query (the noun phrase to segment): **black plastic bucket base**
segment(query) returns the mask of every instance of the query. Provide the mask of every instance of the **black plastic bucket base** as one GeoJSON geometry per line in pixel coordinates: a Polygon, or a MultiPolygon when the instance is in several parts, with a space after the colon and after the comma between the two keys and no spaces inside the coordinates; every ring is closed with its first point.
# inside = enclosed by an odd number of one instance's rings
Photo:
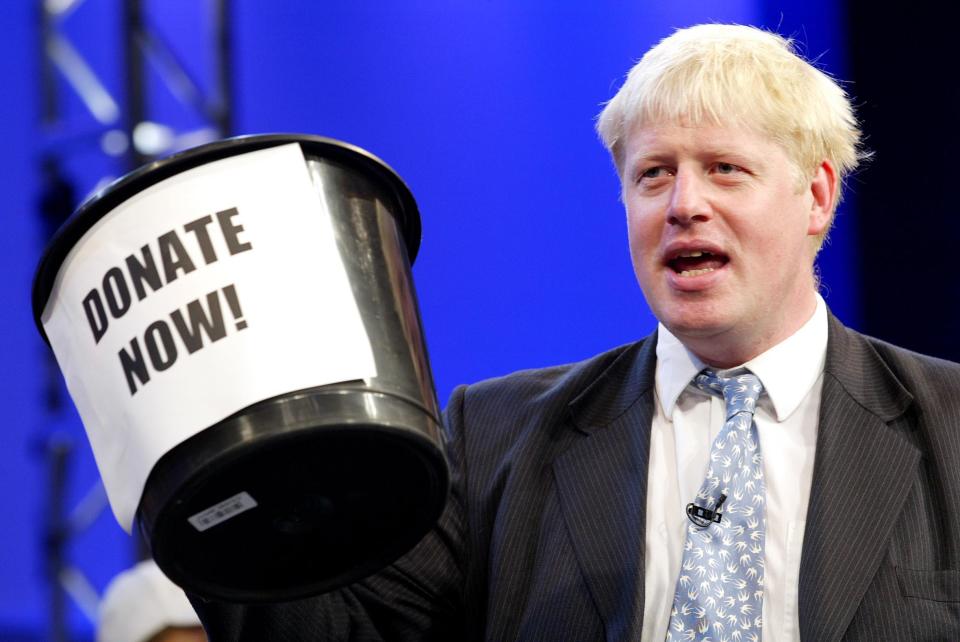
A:
{"type": "Polygon", "coordinates": [[[138,511],[138,524],[160,568],[185,589],[204,598],[243,603],[285,601],[322,593],[356,581],[391,563],[415,545],[434,524],[445,506],[448,475],[441,449],[425,435],[435,434],[438,427],[414,428],[430,419],[421,407],[396,395],[359,389],[326,386],[262,402],[198,434],[164,455],[150,473],[138,511]],[[201,531],[188,519],[242,493],[255,500],[256,506],[236,513],[201,531]]]}

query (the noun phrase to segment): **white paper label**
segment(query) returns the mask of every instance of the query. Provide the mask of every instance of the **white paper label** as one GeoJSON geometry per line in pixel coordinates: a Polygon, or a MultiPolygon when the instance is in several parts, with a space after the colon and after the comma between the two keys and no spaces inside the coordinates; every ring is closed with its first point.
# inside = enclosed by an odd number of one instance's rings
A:
{"type": "Polygon", "coordinates": [[[62,265],[41,320],[86,429],[116,518],[128,532],[149,470],[163,454],[192,435],[255,402],[303,388],[377,376],[374,358],[335,240],[330,213],[322,195],[314,188],[300,146],[291,144],[227,158],[182,173],[154,185],[124,202],[97,222],[74,247],[62,265]]]}
{"type": "Polygon", "coordinates": [[[246,492],[241,492],[215,505],[188,518],[189,523],[195,527],[198,531],[202,532],[248,510],[257,507],[257,502],[246,492]]]}

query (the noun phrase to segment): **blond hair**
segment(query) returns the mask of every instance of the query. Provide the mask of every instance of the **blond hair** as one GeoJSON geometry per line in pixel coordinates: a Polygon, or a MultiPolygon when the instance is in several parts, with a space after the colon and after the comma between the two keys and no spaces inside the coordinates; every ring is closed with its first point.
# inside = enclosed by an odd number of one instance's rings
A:
{"type": "MultiPolygon", "coordinates": [[[[867,154],[860,150],[860,131],[848,97],[838,83],[798,55],[792,41],[774,33],[743,25],[705,24],[678,30],[648,51],[630,71],[621,89],[605,106],[598,118],[597,130],[622,176],[623,168],[623,143],[631,128],[647,123],[679,121],[743,126],[757,130],[780,144],[799,171],[799,184],[809,179],[824,160],[830,160],[841,182],[867,154]]],[[[839,183],[834,208],[840,197],[839,183]]]]}

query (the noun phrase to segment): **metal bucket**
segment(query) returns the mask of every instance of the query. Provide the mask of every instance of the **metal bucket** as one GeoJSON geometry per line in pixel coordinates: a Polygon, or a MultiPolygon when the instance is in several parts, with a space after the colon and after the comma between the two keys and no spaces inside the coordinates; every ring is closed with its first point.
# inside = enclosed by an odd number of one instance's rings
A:
{"type": "MultiPolygon", "coordinates": [[[[420,224],[417,207],[407,187],[389,167],[363,150],[334,140],[304,135],[265,135],[230,139],[190,150],[140,168],[87,201],[55,237],[41,260],[34,282],[33,305],[38,327],[54,348],[86,427],[117,518],[126,527],[121,496],[143,479],[134,520],[162,571],[184,588],[206,598],[240,602],[281,601],[313,595],[347,584],[386,566],[414,546],[437,520],[446,501],[448,474],[443,454],[439,414],[409,268],[419,246],[420,224]],[[150,275],[134,278],[129,255],[145,264],[163,254],[166,276],[181,277],[175,286],[188,293],[185,260],[197,271],[216,249],[210,239],[217,222],[211,215],[202,236],[196,224],[197,257],[178,256],[170,242],[151,253],[95,238],[135,208],[154,200],[174,212],[185,209],[181,198],[161,199],[169,185],[193,185],[195,176],[267,151],[299,145],[313,192],[322,206],[314,213],[332,228],[334,263],[342,263],[375,362],[375,375],[285,390],[231,409],[155,454],[145,453],[168,437],[150,423],[155,418],[179,413],[200,388],[231,394],[216,378],[269,383],[287,372],[286,364],[310,377],[311,363],[324,361],[308,350],[263,369],[220,348],[246,340],[257,320],[249,313],[237,317],[236,297],[203,290],[191,294],[203,314],[216,312],[229,321],[194,326],[195,337],[221,339],[195,354],[167,337],[178,339],[171,320],[146,324],[147,330],[106,351],[120,356],[88,373],[85,358],[58,344],[75,343],[83,350],[100,349],[101,338],[127,322],[128,311],[174,286],[149,291],[150,275]],[[137,404],[163,385],[177,393],[159,400],[139,423],[113,419],[95,441],[90,427],[119,404],[137,404]],[[215,350],[226,364],[217,376],[197,375],[208,384],[178,383],[177,367],[170,366],[179,349],[181,363],[215,350]],[[85,298],[68,300],[70,273],[116,250],[116,257],[85,298]],[[116,400],[97,399],[91,390],[108,378],[121,379],[121,368],[130,395],[115,381],[116,400]],[[121,480],[110,464],[142,467],[121,480]],[[103,455],[116,438],[130,442],[117,454],[103,455]],[[84,243],[96,243],[97,251],[84,251],[84,243]]],[[[254,240],[251,220],[217,212],[229,250],[266,247],[254,240]]],[[[316,307],[310,284],[298,286],[289,301],[316,307]]],[[[223,179],[217,184],[240,186],[251,178],[223,179]]],[[[193,401],[197,411],[201,416],[210,406],[193,401]]],[[[312,283],[325,284],[327,275],[315,274],[312,283]]],[[[272,274],[260,266],[252,274],[272,274]]],[[[157,267],[155,286],[164,273],[157,267]]],[[[277,341],[277,330],[264,335],[277,341]]]]}

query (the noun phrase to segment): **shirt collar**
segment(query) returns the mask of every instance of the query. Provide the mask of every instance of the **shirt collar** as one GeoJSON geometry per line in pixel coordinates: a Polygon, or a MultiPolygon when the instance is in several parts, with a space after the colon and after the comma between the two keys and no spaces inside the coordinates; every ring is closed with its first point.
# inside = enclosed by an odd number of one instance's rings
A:
{"type": "MultiPolygon", "coordinates": [[[[816,294],[816,308],[810,319],[791,336],[742,365],[759,377],[770,400],[778,421],[783,421],[795,411],[823,372],[826,354],[828,327],[826,306],[821,296],[816,294]]],[[[678,399],[694,376],[707,366],[687,349],[665,326],[659,323],[657,345],[656,388],[663,415],[671,419],[678,399]]]]}

